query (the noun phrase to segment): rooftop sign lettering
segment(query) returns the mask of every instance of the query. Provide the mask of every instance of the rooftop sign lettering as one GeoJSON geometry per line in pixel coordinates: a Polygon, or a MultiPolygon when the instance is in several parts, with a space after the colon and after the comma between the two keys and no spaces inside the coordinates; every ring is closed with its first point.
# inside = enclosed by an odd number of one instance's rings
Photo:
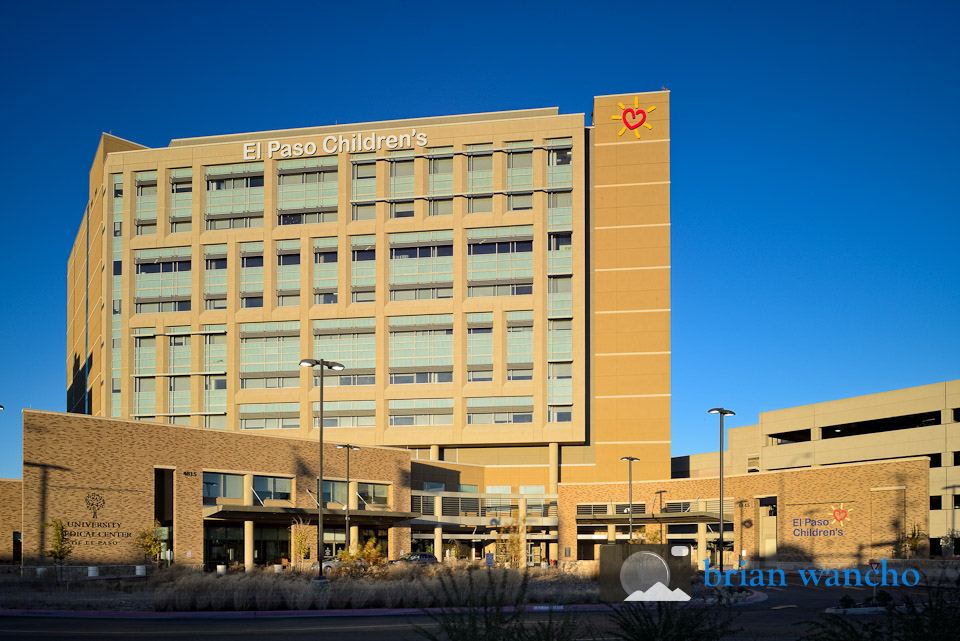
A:
{"type": "Polygon", "coordinates": [[[327,154],[357,153],[378,151],[385,148],[392,150],[427,146],[428,138],[426,133],[411,129],[409,133],[385,135],[380,135],[375,132],[367,134],[357,133],[349,136],[339,135],[331,135],[324,137],[319,147],[316,142],[283,142],[276,140],[243,143],[243,160],[250,161],[278,158],[284,159],[314,156],[320,149],[327,154]]]}

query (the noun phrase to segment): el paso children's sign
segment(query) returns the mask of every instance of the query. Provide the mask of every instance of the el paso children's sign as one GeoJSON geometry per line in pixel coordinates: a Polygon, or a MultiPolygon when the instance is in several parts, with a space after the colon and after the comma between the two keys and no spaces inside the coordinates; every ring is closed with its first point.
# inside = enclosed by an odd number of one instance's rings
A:
{"type": "Polygon", "coordinates": [[[425,147],[428,143],[427,133],[413,129],[401,134],[380,135],[376,132],[352,134],[348,136],[340,135],[329,135],[323,138],[319,145],[315,142],[290,142],[275,140],[243,143],[243,160],[254,161],[263,159],[308,157],[315,155],[321,150],[326,154],[336,154],[378,151],[384,149],[395,150],[418,147],[425,147]]]}

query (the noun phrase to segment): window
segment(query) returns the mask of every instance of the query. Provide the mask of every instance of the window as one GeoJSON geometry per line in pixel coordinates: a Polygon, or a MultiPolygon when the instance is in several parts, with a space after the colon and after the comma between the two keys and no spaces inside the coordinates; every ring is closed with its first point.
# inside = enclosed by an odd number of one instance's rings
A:
{"type": "Polygon", "coordinates": [[[941,467],[942,462],[942,458],[940,453],[936,453],[934,454],[929,454],[928,456],[930,460],[929,465],[930,468],[937,468],[941,467]]]}
{"type": "Polygon", "coordinates": [[[572,273],[572,234],[568,232],[562,232],[558,233],[550,233],[548,239],[548,274],[567,274],[572,273]]]}
{"type": "Polygon", "coordinates": [[[430,492],[441,492],[445,491],[445,483],[443,482],[424,481],[423,486],[423,491],[430,492]]]}
{"type": "Polygon", "coordinates": [[[369,483],[360,482],[358,485],[358,496],[361,502],[365,504],[384,505],[388,505],[389,486],[385,484],[369,483]]]}
{"type": "Polygon", "coordinates": [[[478,213],[491,213],[493,210],[493,198],[490,196],[476,196],[467,198],[467,214],[478,213]]]}
{"type": "Polygon", "coordinates": [[[493,349],[494,345],[493,336],[493,313],[473,313],[467,315],[467,352],[468,382],[483,382],[492,380],[493,349]]]}
{"type": "Polygon", "coordinates": [[[478,485],[474,484],[459,484],[458,491],[462,493],[478,493],[478,485]]]}
{"type": "Polygon", "coordinates": [[[547,208],[548,231],[568,231],[572,230],[572,193],[568,191],[566,192],[552,192],[547,195],[547,208]]]}
{"type": "Polygon", "coordinates": [[[135,281],[135,297],[136,313],[148,313],[190,310],[191,282],[191,250],[189,246],[135,251],[136,274],[135,281]]]}
{"type": "Polygon", "coordinates": [[[240,421],[240,429],[245,430],[274,429],[299,429],[299,403],[260,403],[258,404],[242,404],[238,405],[240,421]]]}
{"type": "Polygon", "coordinates": [[[292,492],[292,479],[281,477],[259,476],[254,476],[253,481],[253,489],[256,495],[261,501],[272,500],[282,500],[287,501],[291,500],[292,492]]]}
{"type": "Polygon", "coordinates": [[[547,140],[547,184],[548,188],[572,187],[572,141],[569,137],[562,139],[547,140]]]}
{"type": "Polygon", "coordinates": [[[376,207],[375,203],[364,203],[362,204],[356,204],[352,206],[352,221],[361,221],[376,220],[376,207]]]}
{"type": "Polygon", "coordinates": [[[331,481],[323,480],[323,503],[334,503],[347,504],[348,484],[342,481],[331,481]]]}
{"type": "Polygon", "coordinates": [[[548,317],[564,316],[568,317],[572,315],[572,277],[568,276],[548,276],[548,317]]]}
{"type": "MultiPolygon", "coordinates": [[[[339,362],[345,366],[344,370],[337,372],[327,370],[324,374],[324,386],[351,386],[375,384],[376,346],[375,330],[376,322],[375,318],[346,318],[344,319],[327,319],[314,321],[314,357],[339,362]]],[[[319,373],[315,371],[315,385],[319,385],[319,373]]]]}
{"type": "Polygon", "coordinates": [[[430,199],[428,207],[428,216],[449,215],[453,215],[453,199],[430,199]]]}
{"type": "Polygon", "coordinates": [[[493,166],[492,143],[467,145],[467,192],[490,192],[493,188],[493,166]]]}
{"type": "Polygon", "coordinates": [[[532,226],[482,228],[468,230],[468,295],[472,297],[481,296],[514,295],[528,294],[532,292],[533,270],[533,257],[532,226]]]}
{"type": "Polygon", "coordinates": [[[572,360],[572,320],[568,319],[552,319],[548,321],[548,360],[572,360]]]}
{"type": "Polygon", "coordinates": [[[389,427],[420,426],[453,426],[453,398],[442,398],[440,399],[400,399],[388,401],[389,413],[389,427]]]}
{"type": "Polygon", "coordinates": [[[467,372],[467,382],[491,382],[493,379],[493,369],[472,369],[467,372]]]}
{"type": "MultiPolygon", "coordinates": [[[[367,401],[325,401],[323,408],[323,428],[339,428],[343,427],[358,428],[371,428],[376,426],[375,400],[367,401]]],[[[319,429],[320,421],[320,403],[314,403],[314,427],[319,429]]]]}
{"type": "Polygon", "coordinates": [[[148,171],[135,173],[136,186],[135,215],[136,235],[151,235],[156,234],[157,210],[157,171],[148,171]]]}
{"type": "Polygon", "coordinates": [[[240,345],[240,367],[241,389],[257,389],[283,387],[295,387],[299,385],[300,342],[298,321],[287,322],[243,323],[239,325],[241,334],[240,345]]]}
{"type": "Polygon", "coordinates": [[[552,405],[557,404],[568,404],[572,403],[572,370],[573,364],[570,362],[552,362],[547,365],[548,375],[548,403],[552,405]]]}
{"type": "Polygon", "coordinates": [[[391,152],[390,173],[390,198],[409,198],[414,196],[414,162],[411,151],[395,151],[391,152]],[[405,160],[400,160],[397,158],[409,158],[405,160]]]}
{"type": "Polygon", "coordinates": [[[431,298],[452,298],[453,264],[453,231],[435,231],[390,234],[390,261],[389,266],[390,300],[421,300],[431,298]]]}
{"type": "Polygon", "coordinates": [[[182,169],[171,169],[170,174],[170,203],[169,216],[171,233],[187,232],[192,230],[192,168],[186,168],[182,169]]]}
{"type": "Polygon", "coordinates": [[[507,211],[529,210],[533,209],[533,194],[509,194],[507,197],[507,211]]]}
{"type": "Polygon", "coordinates": [[[512,489],[510,485],[488,485],[485,489],[485,493],[490,494],[510,494],[512,489]]]}
{"type": "Polygon", "coordinates": [[[172,335],[168,336],[168,371],[172,373],[187,373],[190,371],[191,357],[189,327],[180,327],[174,328],[168,328],[168,333],[172,334],[175,332],[183,335],[172,335]]]}
{"type": "Polygon", "coordinates": [[[486,424],[515,424],[532,423],[533,417],[533,397],[528,396],[524,397],[481,397],[467,398],[467,425],[486,424]]]}
{"type": "Polygon", "coordinates": [[[338,187],[337,156],[280,161],[277,165],[278,179],[277,205],[279,225],[337,222],[338,187]]]}
{"type": "Polygon", "coordinates": [[[232,474],[203,472],[203,497],[206,504],[210,498],[215,503],[215,499],[222,498],[239,499],[243,499],[243,476],[238,474],[232,474]]]}
{"type": "Polygon", "coordinates": [[[172,376],[168,378],[168,413],[173,414],[189,414],[190,410],[190,376],[172,376]]]}
{"type": "Polygon", "coordinates": [[[402,201],[400,202],[394,202],[390,203],[390,219],[399,218],[410,218],[414,217],[414,201],[402,201]]]}
{"type": "Polygon", "coordinates": [[[567,423],[572,421],[572,406],[566,405],[568,406],[548,406],[548,422],[553,423],[567,423]]]}
{"type": "Polygon", "coordinates": [[[227,244],[204,246],[205,265],[204,278],[204,289],[205,309],[225,309],[227,292],[227,244]]]}
{"type": "Polygon", "coordinates": [[[330,238],[320,238],[314,239],[314,304],[335,304],[337,300],[338,278],[337,262],[338,258],[336,237],[330,238]]]}
{"type": "Polygon", "coordinates": [[[514,311],[507,313],[506,343],[507,349],[507,362],[508,370],[524,370],[513,375],[518,378],[512,378],[508,374],[508,380],[530,380],[533,372],[529,373],[530,378],[526,378],[524,373],[532,369],[534,360],[533,347],[534,340],[533,321],[533,311],[514,311]]]}
{"type": "Polygon", "coordinates": [[[276,282],[277,306],[286,306],[299,305],[300,301],[300,240],[295,240],[276,241],[277,259],[276,282]]]}
{"type": "Polygon", "coordinates": [[[453,147],[433,148],[429,151],[428,168],[428,192],[430,196],[452,194],[454,186],[453,173],[453,147]]]}
{"type": "Polygon", "coordinates": [[[264,164],[259,162],[206,167],[207,190],[206,207],[206,229],[211,230],[263,227],[264,164]]]}
{"type": "Polygon", "coordinates": [[[375,248],[376,238],[375,234],[365,236],[355,236],[351,238],[352,257],[351,274],[352,302],[373,302],[375,298],[376,272],[376,252],[375,248]]]}
{"type": "Polygon", "coordinates": [[[507,370],[507,381],[528,381],[533,379],[533,368],[511,368],[507,370]]]}
{"type": "Polygon", "coordinates": [[[506,187],[508,191],[521,190],[531,190],[533,186],[533,160],[532,141],[507,142],[506,165],[507,170],[506,181],[506,187]]]}
{"type": "Polygon", "coordinates": [[[389,359],[391,382],[401,384],[451,382],[453,362],[453,315],[395,316],[389,319],[389,359]]]}
{"type": "Polygon", "coordinates": [[[935,496],[930,496],[930,511],[937,510],[942,510],[942,496],[938,495],[933,495],[935,496]]]}
{"type": "Polygon", "coordinates": [[[960,509],[960,494],[954,494],[953,497],[953,508],[956,509],[960,509]]]}
{"type": "Polygon", "coordinates": [[[240,304],[241,308],[254,308],[263,307],[263,254],[263,242],[252,242],[250,243],[241,243],[240,247],[241,253],[240,290],[241,299],[240,304]]]}
{"type": "Polygon", "coordinates": [[[376,197],[376,159],[374,154],[357,154],[353,156],[353,181],[352,198],[355,200],[374,200],[376,197]]]}

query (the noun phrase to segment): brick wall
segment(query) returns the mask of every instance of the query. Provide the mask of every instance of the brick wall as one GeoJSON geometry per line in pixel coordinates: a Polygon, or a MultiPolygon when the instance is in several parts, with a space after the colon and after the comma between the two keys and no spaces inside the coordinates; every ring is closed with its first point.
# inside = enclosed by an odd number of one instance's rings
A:
{"type": "MultiPolygon", "coordinates": [[[[68,522],[78,544],[68,562],[105,564],[143,562],[143,556],[132,543],[137,531],[154,523],[154,467],[174,468],[174,556],[179,563],[200,563],[203,549],[203,471],[295,476],[293,507],[316,510],[316,502],[305,490],[316,490],[318,446],[316,441],[221,432],[192,428],[46,412],[23,411],[23,553],[25,566],[43,561],[43,550],[49,546],[49,532],[41,523],[58,518],[68,522]],[[103,500],[94,519],[93,505],[103,500]]],[[[391,483],[390,510],[408,512],[410,507],[410,452],[386,448],[365,448],[351,453],[351,480],[391,483]]],[[[328,440],[324,450],[324,478],[345,479],[345,453],[328,440]]],[[[409,534],[399,533],[397,547],[404,545],[409,551],[409,534]]]]}
{"type": "Polygon", "coordinates": [[[0,563],[13,563],[13,532],[21,532],[22,492],[22,481],[17,479],[0,479],[0,563]]]}
{"type": "MultiPolygon", "coordinates": [[[[928,459],[915,458],[880,462],[750,474],[724,477],[724,495],[734,499],[733,534],[725,533],[725,540],[733,539],[735,551],[745,550],[749,559],[758,557],[760,508],[757,497],[775,495],[777,499],[777,561],[851,564],[864,563],[871,558],[892,558],[903,554],[903,538],[915,523],[928,532],[928,459]],[[832,511],[841,508],[847,512],[841,536],[819,537],[795,535],[794,519],[831,519],[832,511]]],[[[576,507],[578,503],[627,502],[629,484],[625,483],[561,484],[559,490],[560,547],[569,546],[576,551],[576,507]]],[[[716,478],[634,482],[633,502],[645,502],[647,513],[661,511],[659,491],[663,502],[700,499],[716,499],[719,491],[716,478]]]]}

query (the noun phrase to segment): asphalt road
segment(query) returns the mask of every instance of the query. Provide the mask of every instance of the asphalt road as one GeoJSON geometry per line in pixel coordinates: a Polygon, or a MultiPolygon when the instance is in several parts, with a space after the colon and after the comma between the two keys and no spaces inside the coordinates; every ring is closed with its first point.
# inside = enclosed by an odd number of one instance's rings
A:
{"type": "MultiPolygon", "coordinates": [[[[313,640],[382,641],[396,639],[420,639],[413,626],[434,627],[428,616],[351,616],[347,617],[279,616],[234,618],[228,617],[188,617],[164,619],[42,616],[0,616],[0,639],[93,639],[143,641],[167,641],[176,638],[210,641],[268,640],[281,639],[285,641],[313,640]]],[[[797,579],[785,587],[763,588],[768,600],[736,607],[740,615],[735,623],[744,630],[734,639],[784,641],[796,638],[804,629],[796,623],[813,619],[827,607],[835,606],[845,592],[860,601],[870,595],[871,588],[831,588],[802,586],[797,579]]],[[[612,639],[604,612],[579,612],[574,615],[591,631],[588,639],[612,639]]],[[[537,612],[526,615],[530,621],[545,618],[545,614],[537,612]]],[[[922,597],[922,590],[912,589],[905,591],[915,598],[922,597]]],[[[891,588],[895,597],[903,593],[891,588]]]]}

